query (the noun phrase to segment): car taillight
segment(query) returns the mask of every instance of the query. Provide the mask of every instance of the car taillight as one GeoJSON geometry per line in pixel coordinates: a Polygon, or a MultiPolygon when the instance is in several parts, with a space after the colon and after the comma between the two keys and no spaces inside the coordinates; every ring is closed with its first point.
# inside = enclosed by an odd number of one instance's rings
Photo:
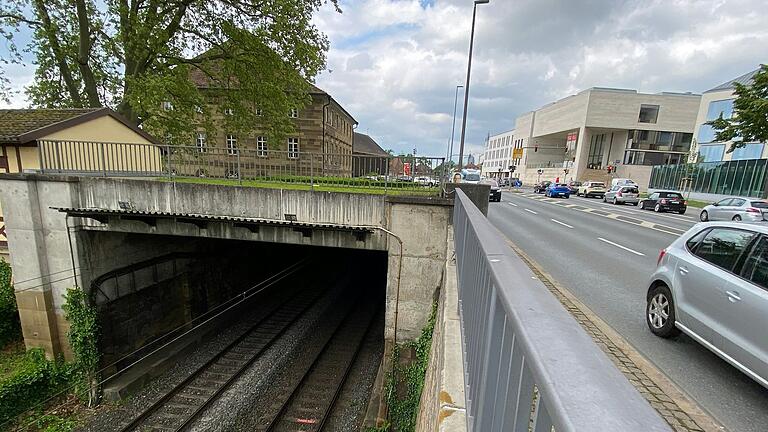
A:
{"type": "Polygon", "coordinates": [[[657,260],[657,266],[659,265],[666,254],[666,249],[661,249],[657,260]]]}
{"type": "Polygon", "coordinates": [[[759,213],[761,212],[758,208],[751,207],[746,209],[746,211],[749,213],[759,213]]]}
{"type": "Polygon", "coordinates": [[[618,191],[616,195],[616,196],[621,197],[622,197],[622,192],[620,191],[618,191]]]}
{"type": "Polygon", "coordinates": [[[683,200],[683,205],[687,206],[688,204],[687,200],[685,200],[684,202],[683,200]]]}
{"type": "Polygon", "coordinates": [[[661,199],[660,202],[662,204],[666,204],[669,202],[665,199],[661,199]]]}

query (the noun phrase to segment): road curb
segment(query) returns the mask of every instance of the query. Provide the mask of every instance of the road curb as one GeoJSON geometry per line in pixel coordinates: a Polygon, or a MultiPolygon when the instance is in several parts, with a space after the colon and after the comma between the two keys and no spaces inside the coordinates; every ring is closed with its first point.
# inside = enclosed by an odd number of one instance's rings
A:
{"type": "Polygon", "coordinates": [[[696,432],[727,432],[726,428],[718,422],[650,361],[641,354],[625,339],[570,292],[559,283],[531,258],[511,241],[507,239],[508,244],[526,263],[574,317],[627,378],[675,431],[696,432]]]}

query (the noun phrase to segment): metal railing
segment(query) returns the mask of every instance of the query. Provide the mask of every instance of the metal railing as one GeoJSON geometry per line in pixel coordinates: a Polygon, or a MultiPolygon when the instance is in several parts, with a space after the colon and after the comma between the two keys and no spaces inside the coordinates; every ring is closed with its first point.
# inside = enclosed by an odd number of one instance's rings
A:
{"type": "Polygon", "coordinates": [[[751,159],[745,160],[705,162],[690,164],[668,165],[657,165],[652,168],[649,187],[655,189],[674,189],[689,192],[723,195],[733,195],[755,197],[766,197],[766,173],[768,165],[768,159],[751,159]]]}
{"type": "Polygon", "coordinates": [[[501,431],[534,432],[603,431],[641,432],[671,430],[664,420],[626,379],[554,296],[504,241],[504,235],[496,230],[461,190],[457,188],[454,212],[455,241],[466,392],[468,430],[482,432],[501,431]]]}
{"type": "Polygon", "coordinates": [[[348,153],[317,153],[294,150],[276,150],[266,147],[249,148],[245,146],[228,148],[72,141],[39,140],[40,170],[43,174],[67,174],[112,177],[164,177],[172,180],[180,178],[226,180],[258,186],[273,183],[290,183],[315,188],[349,187],[379,189],[387,193],[420,194],[435,195],[441,192],[439,185],[449,176],[444,158],[422,157],[357,155],[348,153]]]}

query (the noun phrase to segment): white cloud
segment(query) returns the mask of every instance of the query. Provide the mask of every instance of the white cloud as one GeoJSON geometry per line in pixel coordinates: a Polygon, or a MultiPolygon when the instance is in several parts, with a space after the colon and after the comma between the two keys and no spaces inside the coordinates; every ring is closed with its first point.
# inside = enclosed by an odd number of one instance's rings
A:
{"type": "MultiPolygon", "coordinates": [[[[641,2],[605,0],[578,1],[566,0],[492,0],[491,4],[479,6],[470,100],[467,145],[474,152],[480,152],[487,133],[512,129],[516,116],[585,88],[597,86],[632,88],[647,92],[668,91],[702,91],[757,67],[768,58],[768,31],[760,14],[766,6],[763,0],[658,0],[641,2]]],[[[349,108],[361,123],[360,128],[375,137],[383,147],[407,151],[418,145],[420,154],[443,155],[451,127],[455,85],[464,83],[472,6],[472,0],[436,0],[433,6],[422,8],[417,0],[364,0],[343,2],[344,15],[323,9],[316,22],[330,36],[329,68],[335,72],[319,76],[318,83],[349,108]],[[369,58],[364,70],[356,66],[369,58]]]]}

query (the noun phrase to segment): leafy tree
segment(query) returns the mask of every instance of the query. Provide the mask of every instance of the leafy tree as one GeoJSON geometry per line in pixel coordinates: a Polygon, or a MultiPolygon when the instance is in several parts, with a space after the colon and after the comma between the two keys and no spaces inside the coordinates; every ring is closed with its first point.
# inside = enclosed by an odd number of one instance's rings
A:
{"type": "MultiPolygon", "coordinates": [[[[268,125],[267,135],[276,138],[288,132],[292,124],[286,114],[292,107],[301,107],[309,101],[309,83],[324,67],[328,41],[312,22],[312,14],[328,2],[339,11],[337,0],[225,0],[209,1],[177,0],[4,0],[0,5],[0,36],[8,40],[10,54],[0,65],[22,61],[15,40],[21,25],[33,29],[33,40],[27,48],[35,55],[37,67],[34,83],[26,90],[33,105],[44,107],[111,107],[156,135],[180,143],[189,143],[192,135],[189,125],[201,121],[206,128],[213,128],[206,102],[212,100],[238,114],[224,117],[227,131],[246,131],[256,122],[268,125]],[[209,90],[201,93],[189,78],[192,74],[203,80],[209,90]],[[255,106],[260,109],[261,119],[256,119],[255,106]]],[[[4,81],[0,68],[0,89],[4,81]]]]}
{"type": "Polygon", "coordinates": [[[733,115],[727,119],[723,118],[722,113],[719,118],[705,123],[712,126],[715,131],[715,139],[720,142],[733,141],[729,153],[749,142],[768,142],[768,65],[761,65],[759,73],[754,74],[752,85],[743,85],[739,83],[734,83],[736,97],[733,107],[733,115]]]}

